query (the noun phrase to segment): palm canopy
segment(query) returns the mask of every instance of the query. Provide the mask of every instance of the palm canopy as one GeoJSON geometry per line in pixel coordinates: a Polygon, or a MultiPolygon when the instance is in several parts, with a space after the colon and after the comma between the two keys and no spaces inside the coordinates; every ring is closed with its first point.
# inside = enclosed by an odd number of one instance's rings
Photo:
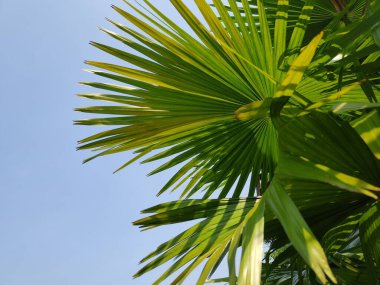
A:
{"type": "Polygon", "coordinates": [[[173,259],[179,258],[154,284],[159,284],[180,268],[185,267],[172,283],[179,284],[198,266],[205,263],[197,284],[204,284],[223,260],[227,260],[229,271],[229,284],[277,284],[282,282],[295,284],[304,280],[348,284],[366,280],[378,284],[380,270],[379,207],[376,201],[380,187],[379,170],[380,146],[377,139],[380,118],[378,113],[379,81],[379,31],[380,5],[375,1],[306,1],[268,0],[248,1],[194,0],[204,20],[199,20],[181,0],[170,0],[189,27],[191,33],[177,25],[149,1],[145,0],[136,7],[127,1],[128,9],[113,7],[129,24],[124,24],[109,20],[122,34],[102,30],[128,47],[133,53],[97,43],[91,43],[96,47],[126,62],[128,66],[92,61],[86,62],[94,68],[90,72],[117,83],[86,82],[82,83],[106,91],[99,94],[79,94],[86,98],[116,103],[112,105],[78,108],[82,112],[111,115],[107,117],[79,120],[76,124],[117,126],[82,140],[79,149],[91,149],[99,152],[92,158],[127,151],[135,151],[135,157],[121,166],[119,170],[140,159],[144,163],[159,160],[165,161],[152,174],[177,166],[179,170],[158,193],[179,189],[181,199],[144,210],[152,215],[134,223],[145,228],[201,219],[197,224],[160,246],[143,260],[146,264],[135,276],[141,275],[173,259]],[[263,259],[263,246],[265,242],[270,246],[263,259]],[[236,263],[239,246],[241,253],[238,269],[236,263]]]}

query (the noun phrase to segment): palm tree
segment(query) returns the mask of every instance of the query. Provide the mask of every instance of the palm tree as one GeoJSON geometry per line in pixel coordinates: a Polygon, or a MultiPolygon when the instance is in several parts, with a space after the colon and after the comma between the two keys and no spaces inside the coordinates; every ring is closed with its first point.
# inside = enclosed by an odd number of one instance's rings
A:
{"type": "Polygon", "coordinates": [[[226,282],[230,284],[380,284],[380,204],[376,201],[380,190],[380,119],[378,99],[380,95],[380,2],[375,0],[339,0],[323,1],[301,0],[213,0],[211,4],[203,0],[194,0],[204,20],[199,20],[182,0],[170,0],[191,29],[192,34],[180,27],[149,1],[145,0],[138,7],[127,1],[128,9],[113,7],[129,24],[109,20],[121,33],[102,30],[140,55],[93,42],[94,46],[126,62],[126,66],[93,61],[86,62],[96,69],[88,71],[116,83],[86,82],[82,84],[104,90],[102,94],[80,94],[86,98],[114,103],[110,105],[79,108],[78,111],[112,116],[76,121],[82,125],[106,125],[112,128],[82,140],[79,148],[96,150],[97,154],[85,161],[101,156],[127,151],[135,151],[135,157],[121,166],[119,170],[140,159],[144,163],[159,160],[164,161],[151,175],[176,166],[180,169],[159,192],[180,191],[179,200],[158,205],[142,211],[151,215],[134,223],[145,229],[193,220],[199,222],[160,246],[142,260],[146,265],[137,273],[137,277],[171,260],[176,260],[154,284],[162,283],[168,276],[178,273],[172,284],[180,284],[197,266],[204,265],[197,284],[208,282],[226,282]],[[228,262],[228,278],[209,280],[222,261],[228,262]]]}

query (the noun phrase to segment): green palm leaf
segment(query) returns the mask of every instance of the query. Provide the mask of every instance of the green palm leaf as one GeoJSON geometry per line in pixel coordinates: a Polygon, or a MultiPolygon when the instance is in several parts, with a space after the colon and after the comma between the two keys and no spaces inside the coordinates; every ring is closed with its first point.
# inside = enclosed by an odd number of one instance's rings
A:
{"type": "Polygon", "coordinates": [[[135,275],[138,276],[153,269],[167,261],[173,258],[180,257],[180,259],[176,262],[157,280],[157,284],[161,282],[177,269],[191,262],[189,266],[177,278],[177,283],[190,273],[198,264],[207,259],[208,261],[199,279],[198,284],[203,284],[225,250],[228,250],[233,257],[235,263],[236,248],[232,244],[239,245],[241,236],[257,238],[243,240],[243,250],[246,254],[242,258],[239,278],[246,283],[255,282],[261,278],[261,262],[263,238],[263,221],[264,207],[263,202],[253,199],[217,199],[215,200],[186,200],[163,204],[143,211],[147,213],[156,213],[155,215],[136,221],[134,225],[139,225],[145,228],[151,228],[160,225],[170,224],[203,218],[204,220],[160,246],[153,252],[143,259],[144,262],[154,258],[135,275]],[[258,267],[255,272],[249,272],[254,260],[258,267]],[[257,258],[252,259],[253,252],[257,258]]]}
{"type": "Polygon", "coordinates": [[[350,285],[357,279],[378,281],[378,247],[370,248],[376,241],[378,225],[375,198],[380,190],[378,128],[380,123],[377,100],[380,90],[380,75],[378,65],[380,54],[377,34],[380,9],[376,3],[365,1],[332,1],[324,3],[310,0],[301,1],[267,0],[248,1],[194,0],[204,19],[200,20],[181,0],[170,0],[189,28],[180,27],[149,1],[138,7],[126,2],[129,8],[112,7],[127,23],[111,22],[119,32],[103,31],[125,46],[127,51],[99,43],[91,43],[97,48],[126,63],[122,65],[95,61],[86,61],[93,69],[87,71],[113,83],[83,82],[88,86],[104,90],[100,93],[79,94],[84,98],[107,102],[104,106],[77,108],[82,112],[105,115],[75,122],[81,125],[103,125],[112,128],[79,141],[79,149],[89,149],[97,152],[85,162],[98,157],[126,151],[134,151],[135,156],[120,167],[117,171],[138,160],[146,163],[159,160],[164,161],[151,175],[177,166],[177,171],[158,193],[180,189],[183,200],[158,205],[143,212],[153,214],[134,223],[145,229],[201,219],[198,223],[161,245],[142,260],[145,264],[136,277],[169,262],[175,261],[154,284],[158,284],[179,270],[183,270],[172,283],[179,284],[199,265],[205,264],[197,284],[204,284],[225,258],[229,264],[229,277],[223,280],[233,284],[271,284],[313,282],[339,282],[350,285]],[[263,259],[264,241],[270,248],[263,259]],[[239,246],[241,250],[239,269],[236,264],[239,246]],[[204,199],[188,199],[200,194],[204,199]]]}

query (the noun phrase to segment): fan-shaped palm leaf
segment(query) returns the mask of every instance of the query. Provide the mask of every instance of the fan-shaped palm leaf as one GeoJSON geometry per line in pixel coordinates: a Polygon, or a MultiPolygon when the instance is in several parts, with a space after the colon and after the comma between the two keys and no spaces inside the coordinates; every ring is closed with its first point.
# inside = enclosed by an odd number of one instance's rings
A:
{"type": "Polygon", "coordinates": [[[144,157],[143,162],[166,160],[152,174],[177,166],[179,170],[158,193],[181,188],[181,196],[188,198],[203,191],[203,200],[182,200],[153,207],[144,212],[154,214],[135,223],[147,228],[198,219],[202,221],[160,246],[142,261],[149,262],[138,272],[137,277],[173,259],[179,258],[154,284],[158,284],[182,267],[187,266],[172,283],[179,284],[202,262],[206,262],[197,284],[204,284],[226,255],[230,271],[228,280],[229,284],[259,284],[261,279],[267,282],[300,282],[305,279],[323,282],[340,282],[351,285],[360,275],[352,269],[357,265],[364,268],[364,276],[377,282],[379,250],[368,245],[377,242],[378,220],[377,206],[371,201],[379,190],[377,127],[380,123],[377,111],[368,114],[368,109],[376,108],[379,91],[379,69],[377,65],[380,54],[377,35],[380,6],[373,2],[352,0],[341,6],[317,3],[311,0],[301,1],[212,1],[212,6],[204,0],[194,0],[204,19],[199,21],[181,0],[171,0],[172,4],[187,23],[191,32],[180,27],[148,1],[144,0],[144,5],[138,7],[126,2],[130,10],[113,7],[129,24],[110,22],[124,34],[102,30],[134,52],[118,49],[99,43],[91,43],[96,47],[126,62],[127,66],[87,60],[94,69],[89,72],[118,83],[87,82],[83,84],[107,91],[100,94],[80,94],[86,98],[116,103],[112,105],[78,108],[83,112],[108,115],[108,117],[79,120],[77,124],[119,126],[82,140],[79,149],[91,149],[99,152],[92,158],[127,151],[136,151],[134,158],[122,165],[119,170],[144,157]],[[262,258],[264,238],[270,246],[264,264],[262,258]],[[238,246],[242,248],[239,271],[235,266],[238,246]],[[248,198],[240,198],[249,180],[248,198]],[[353,235],[358,246],[347,245],[353,235]],[[364,12],[369,4],[371,14],[364,12]],[[358,258],[363,255],[367,264],[358,258]],[[207,199],[214,194],[218,199],[207,199]]]}

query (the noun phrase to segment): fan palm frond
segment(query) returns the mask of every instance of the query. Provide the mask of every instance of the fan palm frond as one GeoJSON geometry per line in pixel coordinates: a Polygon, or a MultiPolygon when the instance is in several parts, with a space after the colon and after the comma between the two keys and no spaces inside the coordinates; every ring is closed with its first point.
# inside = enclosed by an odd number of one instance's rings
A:
{"type": "Polygon", "coordinates": [[[214,1],[194,0],[203,18],[199,19],[181,0],[170,1],[188,25],[187,29],[180,27],[149,1],[145,0],[139,7],[126,2],[129,8],[112,7],[128,24],[109,20],[120,32],[102,30],[127,48],[123,50],[99,43],[91,43],[95,47],[124,61],[125,65],[93,61],[85,62],[94,68],[88,71],[112,83],[84,82],[88,86],[103,90],[102,93],[80,94],[84,98],[107,102],[105,106],[79,107],[78,111],[106,116],[76,121],[81,125],[106,125],[110,129],[81,140],[79,149],[90,149],[98,153],[86,161],[102,156],[133,150],[136,155],[117,170],[121,169],[140,159],[145,163],[160,160],[164,162],[151,175],[175,167],[180,168],[158,193],[179,189],[182,200],[159,205],[143,211],[152,215],[135,222],[144,229],[201,219],[197,224],[161,245],[143,260],[146,264],[135,276],[139,276],[172,260],[176,260],[154,284],[159,284],[184,267],[172,284],[180,284],[198,265],[205,264],[197,284],[203,284],[210,278],[222,260],[227,259],[230,277],[218,280],[236,284],[295,284],[307,279],[311,282],[354,284],[358,279],[378,282],[380,261],[378,204],[375,200],[380,192],[378,127],[380,123],[377,100],[380,94],[378,30],[380,7],[375,1],[300,1],[268,0],[214,1]],[[263,260],[263,249],[265,242],[270,247],[263,260]],[[240,261],[237,265],[239,246],[241,250],[240,261]],[[197,195],[203,199],[193,199],[197,195]]]}

